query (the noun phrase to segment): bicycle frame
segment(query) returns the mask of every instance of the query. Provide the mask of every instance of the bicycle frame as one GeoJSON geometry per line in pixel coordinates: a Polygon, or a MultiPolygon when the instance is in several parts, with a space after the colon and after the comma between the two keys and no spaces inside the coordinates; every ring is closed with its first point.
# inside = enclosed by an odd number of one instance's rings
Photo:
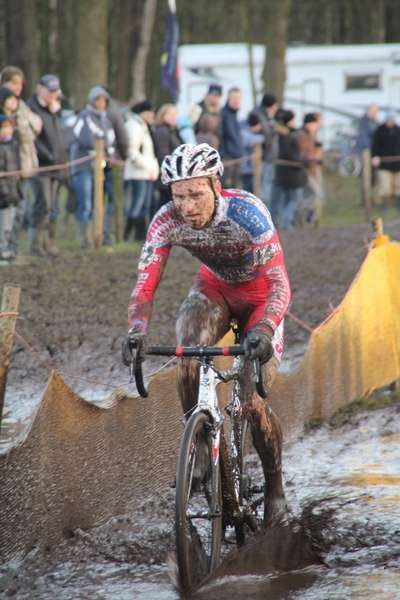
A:
{"type": "Polygon", "coordinates": [[[242,408],[240,400],[240,389],[237,379],[243,365],[243,357],[235,357],[232,368],[226,371],[219,372],[214,366],[211,359],[201,363],[198,403],[190,413],[204,412],[208,414],[211,420],[210,428],[213,455],[212,490],[211,516],[215,515],[216,503],[215,492],[219,466],[221,428],[225,420],[219,409],[218,398],[216,389],[219,384],[233,380],[232,401],[225,409],[228,413],[231,421],[231,433],[230,448],[231,466],[234,483],[235,499],[239,505],[240,483],[240,458],[242,415],[242,408]]]}

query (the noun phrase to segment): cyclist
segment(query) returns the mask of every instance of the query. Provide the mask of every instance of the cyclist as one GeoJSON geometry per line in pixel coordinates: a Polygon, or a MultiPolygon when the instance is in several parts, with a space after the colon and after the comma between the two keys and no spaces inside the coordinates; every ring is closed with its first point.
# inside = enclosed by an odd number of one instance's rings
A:
{"type": "MultiPolygon", "coordinates": [[[[172,200],[158,211],[151,222],[139,262],[139,275],[129,303],[129,332],[123,343],[123,362],[128,365],[132,361],[131,344],[135,340],[139,358],[144,355],[146,343],[146,331],[150,322],[153,297],[165,267],[171,247],[177,245],[184,247],[203,264],[178,315],[176,325],[177,340],[179,346],[213,345],[229,331],[231,319],[237,317],[247,358],[258,358],[263,366],[265,388],[270,389],[280,363],[283,341],[283,319],[289,305],[291,294],[281,246],[269,213],[264,204],[252,194],[236,189],[222,190],[219,178],[224,172],[219,152],[205,143],[199,145],[183,144],[163,160],[161,168],[162,182],[170,188],[172,200]]],[[[247,383],[251,378],[251,362],[245,361],[243,381],[243,411],[251,426],[253,442],[262,462],[266,483],[265,521],[272,521],[286,510],[281,468],[282,434],[278,419],[263,399],[247,383]]],[[[195,362],[180,358],[177,370],[179,395],[185,414],[197,403],[199,369],[195,362]]]]}

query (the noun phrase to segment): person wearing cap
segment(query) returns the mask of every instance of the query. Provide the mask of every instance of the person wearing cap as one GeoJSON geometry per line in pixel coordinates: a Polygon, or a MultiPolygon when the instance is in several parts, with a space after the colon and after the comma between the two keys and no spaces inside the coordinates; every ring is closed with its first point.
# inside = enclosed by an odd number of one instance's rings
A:
{"type": "Polygon", "coordinates": [[[382,206],[386,212],[389,207],[389,199],[394,195],[396,208],[400,211],[400,127],[396,124],[397,113],[391,110],[386,113],[385,122],[376,129],[373,137],[371,150],[372,160],[372,166],[378,168],[377,176],[378,174],[379,195],[382,206]],[[390,161],[390,157],[397,157],[390,161]]]}
{"type": "Polygon", "coordinates": [[[271,197],[271,215],[275,226],[280,227],[283,229],[298,225],[297,212],[302,196],[303,188],[307,179],[305,168],[305,162],[300,150],[300,145],[296,134],[295,121],[295,114],[290,110],[279,109],[276,114],[277,121],[283,127],[285,132],[280,133],[278,138],[279,146],[279,151],[271,197]],[[279,160],[287,161],[294,164],[279,164],[279,160]]]}
{"type": "MultiPolygon", "coordinates": [[[[88,96],[88,103],[85,109],[79,113],[73,131],[73,142],[71,148],[71,161],[90,155],[94,156],[92,160],[83,162],[71,166],[72,183],[77,195],[78,203],[76,215],[76,231],[79,247],[83,250],[93,245],[94,194],[94,164],[95,140],[104,140],[104,157],[113,159],[115,155],[115,132],[106,110],[110,96],[103,86],[97,85],[90,89],[88,96]]],[[[106,162],[104,170],[104,183],[107,194],[112,197],[112,165],[106,162]]]]}
{"type": "MultiPolygon", "coordinates": [[[[66,163],[67,159],[60,120],[61,112],[61,101],[62,94],[58,77],[52,74],[47,74],[42,77],[32,97],[28,100],[27,104],[32,111],[41,117],[43,126],[39,134],[35,139],[35,143],[38,154],[39,167],[46,167],[66,163]]],[[[60,212],[60,202],[59,191],[61,184],[69,184],[69,173],[66,168],[60,170],[40,173],[40,178],[45,200],[45,206],[39,198],[35,200],[32,209],[29,231],[28,253],[32,255],[59,254],[59,250],[56,245],[57,229],[57,223],[60,212]]]]}
{"type": "Polygon", "coordinates": [[[264,142],[262,148],[262,162],[261,199],[268,207],[271,201],[272,185],[275,175],[275,167],[273,162],[273,158],[277,158],[279,150],[278,133],[285,133],[281,131],[275,117],[278,107],[278,103],[275,95],[271,93],[265,93],[262,98],[260,105],[255,107],[252,112],[260,118],[262,126],[261,133],[264,137],[264,142]]]}
{"type": "Polygon", "coordinates": [[[151,100],[145,100],[136,103],[132,106],[130,115],[126,121],[125,126],[128,138],[128,156],[125,162],[124,175],[124,180],[128,182],[130,197],[130,204],[126,213],[126,221],[124,231],[124,241],[128,240],[133,229],[139,225],[138,219],[147,219],[150,215],[153,187],[153,183],[159,177],[159,164],[155,154],[152,136],[150,129],[155,117],[155,108],[151,100]]]}
{"type": "MultiPolygon", "coordinates": [[[[261,133],[262,124],[259,116],[255,112],[250,112],[246,120],[240,122],[240,131],[242,138],[244,151],[244,155],[248,156],[253,154],[257,144],[262,144],[264,140],[264,137],[261,133]]],[[[253,194],[254,164],[254,158],[250,158],[241,163],[241,188],[253,194]]]]}
{"type": "Polygon", "coordinates": [[[18,100],[18,106],[14,114],[15,118],[16,132],[18,139],[18,146],[20,169],[24,171],[20,177],[20,185],[25,199],[15,209],[16,213],[13,223],[13,229],[10,240],[14,255],[19,255],[19,239],[22,228],[29,225],[31,206],[30,196],[33,195],[33,201],[45,206],[45,201],[39,176],[35,171],[39,165],[35,139],[40,134],[43,124],[41,118],[30,109],[21,97],[22,90],[25,80],[24,74],[20,68],[13,66],[6,66],[1,73],[1,84],[12,92],[18,100]]]}

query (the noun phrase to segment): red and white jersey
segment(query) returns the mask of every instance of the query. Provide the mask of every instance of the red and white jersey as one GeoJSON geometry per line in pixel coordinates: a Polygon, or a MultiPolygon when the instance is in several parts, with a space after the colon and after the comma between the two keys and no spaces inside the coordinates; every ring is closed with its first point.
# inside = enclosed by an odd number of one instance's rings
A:
{"type": "MultiPolygon", "coordinates": [[[[259,325],[267,325],[274,333],[281,323],[290,303],[291,295],[290,286],[284,263],[283,251],[269,212],[263,203],[252,194],[239,190],[223,190],[217,202],[216,210],[212,220],[208,226],[199,230],[193,229],[186,224],[171,201],[160,209],[151,222],[139,262],[139,276],[129,304],[129,327],[139,327],[146,330],[150,321],[152,302],[156,288],[162,276],[170,250],[173,245],[181,246],[200,261],[215,277],[233,286],[262,277],[266,283],[265,309],[259,325]]],[[[243,302],[247,301],[244,294],[243,302]]]]}

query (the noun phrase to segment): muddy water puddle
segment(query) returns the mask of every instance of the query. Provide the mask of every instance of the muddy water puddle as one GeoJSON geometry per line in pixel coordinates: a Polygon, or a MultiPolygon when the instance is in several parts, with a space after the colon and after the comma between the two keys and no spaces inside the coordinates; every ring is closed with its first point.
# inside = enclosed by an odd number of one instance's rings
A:
{"type": "MultiPolygon", "coordinates": [[[[247,547],[244,554],[230,555],[219,568],[216,575],[196,597],[219,600],[237,598],[261,600],[279,598],[313,600],[359,598],[384,600],[400,599],[400,445],[400,415],[395,406],[382,410],[354,415],[347,425],[334,429],[327,425],[311,432],[284,451],[284,473],[286,493],[291,510],[291,525],[274,532],[265,532],[247,547]],[[309,565],[304,553],[297,569],[293,554],[309,545],[309,565]],[[290,573],[284,573],[286,563],[292,569],[290,573]]],[[[166,559],[174,548],[173,521],[173,491],[169,490],[165,498],[150,500],[129,515],[112,519],[107,525],[86,532],[78,530],[61,544],[41,554],[33,552],[21,563],[9,563],[0,567],[0,597],[53,599],[146,600],[171,600],[179,597],[170,577],[173,572],[166,559]]]]}

